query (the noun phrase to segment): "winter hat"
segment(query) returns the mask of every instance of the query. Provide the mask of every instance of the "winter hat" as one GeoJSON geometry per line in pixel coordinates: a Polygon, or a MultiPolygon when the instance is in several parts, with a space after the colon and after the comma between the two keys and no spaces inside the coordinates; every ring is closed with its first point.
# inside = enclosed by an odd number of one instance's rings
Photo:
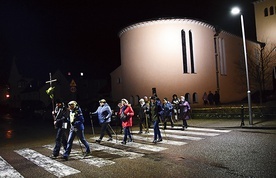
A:
{"type": "Polygon", "coordinates": [[[125,99],[120,100],[124,102],[127,104],[128,104],[128,101],[125,99]]]}
{"type": "Polygon", "coordinates": [[[105,99],[101,99],[100,101],[99,99],[99,103],[106,103],[106,100],[105,99]]]}

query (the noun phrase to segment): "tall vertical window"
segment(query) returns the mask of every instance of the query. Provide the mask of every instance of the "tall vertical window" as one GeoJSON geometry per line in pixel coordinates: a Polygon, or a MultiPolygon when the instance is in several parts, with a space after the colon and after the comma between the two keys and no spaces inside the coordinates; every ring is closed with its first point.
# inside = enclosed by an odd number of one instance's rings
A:
{"type": "Polygon", "coordinates": [[[265,8],[264,11],[264,15],[265,17],[268,16],[268,8],[265,8]]]}
{"type": "Polygon", "coordinates": [[[181,34],[182,46],[183,63],[183,73],[188,73],[187,60],[187,55],[186,46],[186,42],[185,31],[183,30],[181,30],[181,34]]]}
{"type": "Polygon", "coordinates": [[[219,51],[220,65],[220,69],[221,75],[227,75],[226,63],[225,48],[225,43],[223,38],[219,38],[218,43],[219,43],[218,45],[219,51]]]}
{"type": "Polygon", "coordinates": [[[271,6],[269,12],[270,10],[270,15],[274,15],[274,8],[275,7],[271,6]]]}
{"type": "Polygon", "coordinates": [[[193,38],[191,30],[189,30],[189,37],[190,51],[190,58],[191,62],[190,60],[191,64],[191,73],[195,73],[194,63],[194,59],[193,44],[193,38]]]}

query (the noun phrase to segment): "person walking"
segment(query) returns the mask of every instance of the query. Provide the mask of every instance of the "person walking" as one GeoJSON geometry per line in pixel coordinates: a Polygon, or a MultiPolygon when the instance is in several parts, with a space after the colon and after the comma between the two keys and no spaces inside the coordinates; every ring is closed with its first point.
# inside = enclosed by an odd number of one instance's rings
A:
{"type": "Polygon", "coordinates": [[[162,138],[161,133],[159,128],[160,116],[161,116],[163,111],[161,103],[155,96],[152,96],[151,99],[150,107],[149,112],[152,122],[153,120],[154,137],[153,143],[161,142],[162,140],[162,138]]]}
{"type": "Polygon", "coordinates": [[[175,94],[173,94],[172,98],[172,102],[171,103],[173,107],[173,115],[176,122],[179,118],[179,99],[177,95],[175,94]]]}
{"type": "Polygon", "coordinates": [[[85,145],[86,151],[84,154],[84,156],[86,156],[90,154],[91,152],[89,145],[85,138],[84,133],[84,119],[83,114],[81,109],[78,105],[76,101],[70,101],[68,104],[70,112],[69,119],[71,126],[67,143],[67,146],[65,151],[63,155],[63,158],[67,161],[70,154],[74,138],[75,138],[76,135],[80,141],[85,145]]]}
{"type": "Polygon", "coordinates": [[[172,113],[173,107],[171,103],[170,103],[166,97],[163,100],[163,111],[164,109],[163,115],[164,125],[164,129],[166,129],[167,124],[168,120],[171,124],[172,129],[174,126],[174,124],[172,120],[172,113]]]}
{"type": "Polygon", "coordinates": [[[52,113],[54,118],[54,125],[57,132],[56,131],[55,145],[52,155],[49,157],[54,158],[55,158],[59,156],[59,154],[61,146],[63,146],[64,150],[66,150],[67,144],[67,136],[66,132],[68,125],[68,121],[67,119],[69,115],[69,111],[65,106],[63,102],[57,100],[55,109],[52,113]]]}
{"type": "Polygon", "coordinates": [[[139,127],[140,131],[137,133],[139,134],[143,133],[143,128],[149,129],[145,127],[146,113],[147,107],[145,102],[143,98],[142,97],[139,101],[140,105],[139,110],[139,112],[137,116],[139,119],[139,127]]]}
{"type": "Polygon", "coordinates": [[[191,108],[189,102],[185,100],[185,98],[186,97],[182,96],[181,95],[179,104],[180,112],[180,118],[183,122],[183,127],[182,125],[183,129],[182,130],[188,129],[186,128],[188,127],[187,120],[190,119],[190,112],[191,108]]]}
{"type": "Polygon", "coordinates": [[[122,102],[122,106],[120,110],[119,115],[122,121],[122,125],[124,133],[124,137],[122,142],[121,143],[126,145],[127,137],[129,137],[129,142],[132,142],[133,140],[130,131],[130,127],[132,127],[132,117],[134,116],[134,112],[131,106],[126,99],[122,99],[121,102],[122,102]]]}
{"type": "Polygon", "coordinates": [[[103,137],[104,137],[105,131],[108,134],[109,138],[107,141],[113,141],[111,133],[109,129],[110,125],[109,125],[111,121],[112,112],[110,107],[107,103],[105,99],[101,99],[100,101],[99,99],[99,105],[98,109],[94,112],[91,114],[97,114],[100,126],[101,126],[101,131],[99,139],[96,140],[97,143],[99,143],[101,142],[103,137]]]}

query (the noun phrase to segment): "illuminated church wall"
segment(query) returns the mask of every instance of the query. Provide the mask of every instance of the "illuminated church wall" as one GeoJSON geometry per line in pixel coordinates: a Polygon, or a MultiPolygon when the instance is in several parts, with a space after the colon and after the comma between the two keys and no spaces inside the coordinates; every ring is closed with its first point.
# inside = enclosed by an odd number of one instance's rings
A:
{"type": "Polygon", "coordinates": [[[246,83],[243,87],[236,79],[245,76],[240,76],[237,67],[233,63],[242,59],[242,42],[240,38],[222,31],[216,40],[217,46],[217,52],[218,75],[216,75],[216,53],[214,36],[216,32],[214,27],[206,23],[190,19],[159,19],[135,24],[125,28],[120,32],[121,56],[121,66],[111,73],[112,85],[112,96],[115,101],[123,97],[130,100],[134,104],[138,104],[138,97],[148,96],[152,96],[152,88],[156,88],[158,97],[162,98],[166,97],[171,100],[172,94],[182,95],[189,94],[189,102],[202,104],[202,96],[204,92],[212,91],[214,93],[218,87],[217,83],[219,83],[219,88],[222,102],[229,102],[238,100],[246,95],[246,83]],[[220,51],[223,55],[218,54],[220,51]],[[222,68],[223,74],[220,73],[222,68]]]}

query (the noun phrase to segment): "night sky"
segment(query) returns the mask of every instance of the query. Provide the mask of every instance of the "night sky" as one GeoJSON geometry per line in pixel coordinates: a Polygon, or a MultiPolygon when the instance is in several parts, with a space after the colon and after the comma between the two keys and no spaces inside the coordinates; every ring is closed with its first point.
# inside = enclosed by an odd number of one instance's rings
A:
{"type": "Polygon", "coordinates": [[[61,69],[62,71],[83,72],[91,78],[101,78],[108,77],[110,72],[117,68],[120,64],[120,43],[118,34],[121,29],[127,26],[137,22],[165,17],[190,18],[201,20],[235,34],[241,36],[240,16],[233,17],[230,13],[231,7],[236,6],[241,7],[243,11],[247,38],[255,41],[255,30],[254,9],[253,0],[162,0],[138,0],[78,0],[74,1],[70,0],[57,0],[51,1],[37,0],[21,1],[7,0],[0,0],[0,7],[0,84],[5,84],[9,75],[11,61],[15,59],[20,72],[24,76],[41,80],[47,80],[49,72],[53,72],[57,69],[61,69]]]}

